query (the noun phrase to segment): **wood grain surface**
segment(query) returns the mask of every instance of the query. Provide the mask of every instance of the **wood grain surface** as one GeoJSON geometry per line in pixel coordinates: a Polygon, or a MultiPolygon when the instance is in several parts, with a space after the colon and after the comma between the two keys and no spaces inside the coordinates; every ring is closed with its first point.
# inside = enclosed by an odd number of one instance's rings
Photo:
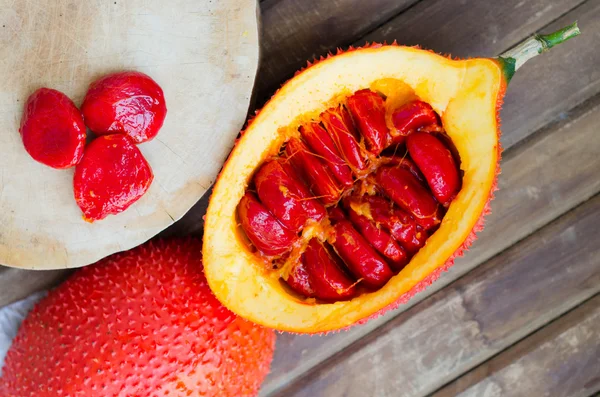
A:
{"type": "Polygon", "coordinates": [[[212,184],[246,117],[258,62],[257,0],[196,1],[175,0],[167,8],[163,1],[151,0],[91,2],[72,0],[0,0],[0,264],[31,269],[53,269],[83,266],[115,252],[131,248],[149,239],[180,218],[197,202],[212,184]],[[139,146],[154,170],[155,178],[148,192],[125,212],[91,224],[84,221],[73,197],[73,170],[55,170],[36,162],[25,152],[18,131],[23,104],[31,92],[42,86],[59,89],[80,104],[89,84],[104,73],[130,69],[142,71],[153,77],[164,89],[168,112],[163,128],[155,139],[139,146]]]}
{"type": "Polygon", "coordinates": [[[366,41],[391,42],[395,40],[404,45],[420,45],[438,52],[461,56],[494,56],[563,14],[584,1],[582,0],[533,0],[529,1],[507,0],[500,2],[493,0],[465,1],[445,0],[379,0],[373,1],[351,0],[340,0],[324,2],[300,0],[267,0],[261,4],[264,26],[262,47],[264,56],[258,79],[259,98],[263,100],[284,81],[291,77],[296,70],[306,65],[307,61],[352,44],[363,45],[366,41]]]}
{"type": "Polygon", "coordinates": [[[436,397],[481,397],[507,395],[518,397],[541,396],[566,397],[585,397],[593,395],[600,387],[600,295],[597,295],[577,308],[483,364],[433,394],[436,397]]]}
{"type": "Polygon", "coordinates": [[[263,51],[263,61],[257,82],[259,97],[262,101],[285,80],[291,77],[296,70],[306,66],[306,62],[341,47],[347,46],[381,24],[381,22],[391,18],[418,0],[334,0],[317,2],[302,0],[266,0],[261,5],[264,26],[261,47],[263,51]]]}
{"type": "Polygon", "coordinates": [[[7,305],[18,300],[23,299],[30,295],[34,291],[42,291],[54,287],[67,278],[72,272],[72,270],[58,270],[36,271],[30,271],[14,268],[0,267],[0,307],[7,305]]]}

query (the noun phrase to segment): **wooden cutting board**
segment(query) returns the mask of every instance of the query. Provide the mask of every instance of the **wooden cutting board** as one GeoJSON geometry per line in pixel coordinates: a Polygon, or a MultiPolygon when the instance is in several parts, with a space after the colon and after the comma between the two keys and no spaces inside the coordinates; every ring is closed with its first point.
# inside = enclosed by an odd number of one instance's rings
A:
{"type": "Polygon", "coordinates": [[[53,269],[85,266],[115,252],[129,249],[146,241],[177,220],[203,195],[214,181],[244,122],[256,74],[259,55],[256,0],[91,0],[0,0],[0,265],[33,269],[53,269]],[[139,146],[155,172],[155,180],[145,196],[125,212],[91,224],[84,221],[73,197],[72,180],[74,170],[55,170],[33,161],[24,149],[18,131],[24,101],[35,89],[44,86],[63,91],[80,105],[90,82],[106,73],[125,69],[143,71],[156,80],[164,90],[168,112],[163,128],[155,140],[139,146]]]}

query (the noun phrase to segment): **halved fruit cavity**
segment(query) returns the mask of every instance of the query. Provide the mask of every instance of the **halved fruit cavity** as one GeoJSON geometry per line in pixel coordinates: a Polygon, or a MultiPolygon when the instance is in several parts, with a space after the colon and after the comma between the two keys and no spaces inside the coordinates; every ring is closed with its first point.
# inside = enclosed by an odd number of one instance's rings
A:
{"type": "Polygon", "coordinates": [[[292,131],[273,156],[259,166],[249,182],[247,191],[238,205],[238,219],[251,251],[265,263],[266,271],[276,272],[287,286],[286,290],[295,296],[308,302],[330,302],[350,299],[362,293],[379,289],[404,268],[440,225],[448,207],[461,188],[460,161],[449,137],[445,134],[441,119],[429,104],[419,99],[411,89],[400,81],[374,82],[370,89],[362,89],[342,98],[320,114],[299,117],[300,123],[286,128],[292,131]]]}

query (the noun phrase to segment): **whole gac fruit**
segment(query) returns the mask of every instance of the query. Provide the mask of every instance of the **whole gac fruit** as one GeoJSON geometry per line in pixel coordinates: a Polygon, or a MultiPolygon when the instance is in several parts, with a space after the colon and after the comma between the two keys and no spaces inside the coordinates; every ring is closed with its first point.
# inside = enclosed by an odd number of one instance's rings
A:
{"type": "Polygon", "coordinates": [[[86,148],[83,158],[76,168],[73,181],[75,199],[86,220],[91,222],[102,219],[111,214],[116,214],[124,211],[143,196],[149,188],[154,178],[152,169],[139,149],[128,136],[119,134],[98,137],[86,148]]]}
{"type": "Polygon", "coordinates": [[[200,241],[192,239],[173,239],[149,243],[124,253],[117,254],[80,270],[40,302],[25,319],[7,355],[0,385],[0,395],[26,397],[161,396],[255,396],[268,371],[274,348],[274,332],[237,317],[219,303],[209,290],[203,271],[200,241]]]}
{"type": "Polygon", "coordinates": [[[77,164],[81,159],[84,149],[86,137],[86,128],[81,113],[70,99],[64,94],[56,90],[47,88],[40,88],[30,95],[26,103],[19,130],[26,150],[33,159],[48,166],[59,169],[68,168],[77,164]]]}
{"type": "Polygon", "coordinates": [[[152,78],[140,72],[127,71],[107,75],[91,83],[82,105],[82,110],[85,123],[90,130],[99,135],[118,133],[124,133],[128,135],[137,143],[145,142],[154,138],[158,133],[163,124],[167,111],[163,90],[152,78]]]}

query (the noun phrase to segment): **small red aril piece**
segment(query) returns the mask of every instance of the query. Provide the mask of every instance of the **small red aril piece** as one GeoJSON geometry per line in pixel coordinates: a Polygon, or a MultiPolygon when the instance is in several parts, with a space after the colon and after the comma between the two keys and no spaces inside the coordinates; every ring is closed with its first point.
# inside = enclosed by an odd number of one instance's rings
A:
{"type": "Polygon", "coordinates": [[[426,102],[415,100],[404,105],[395,110],[392,115],[392,121],[394,128],[392,131],[392,135],[394,138],[394,143],[403,143],[406,137],[418,129],[427,127],[433,130],[441,130],[437,115],[431,106],[426,102]]]}
{"type": "Polygon", "coordinates": [[[400,158],[396,156],[397,157],[382,158],[384,159],[383,164],[403,168],[411,172],[421,183],[425,184],[426,182],[424,176],[414,162],[407,157],[400,158]]]}
{"type": "Polygon", "coordinates": [[[358,135],[355,130],[351,116],[342,105],[329,109],[321,114],[321,119],[327,131],[335,143],[340,153],[346,162],[352,169],[355,174],[360,175],[364,173],[363,171],[367,168],[367,158],[366,154],[361,147],[359,143],[358,135]]]}
{"type": "Polygon", "coordinates": [[[327,215],[324,206],[315,199],[311,198],[311,194],[284,159],[275,159],[264,164],[257,172],[254,177],[257,194],[262,204],[287,228],[296,233],[302,230],[309,220],[320,221],[327,215]]]}
{"type": "Polygon", "coordinates": [[[74,193],[76,201],[83,213],[86,220],[91,222],[103,219],[109,215],[123,212],[145,194],[152,182],[154,177],[150,166],[131,138],[125,135],[117,134],[97,137],[86,149],[82,159],[75,169],[74,180],[74,193]]]}
{"type": "Polygon", "coordinates": [[[348,107],[356,123],[359,130],[366,141],[369,151],[378,156],[390,143],[391,137],[386,122],[386,114],[385,103],[382,97],[369,89],[358,91],[348,98],[348,107]]]}
{"type": "Polygon", "coordinates": [[[396,241],[392,237],[387,231],[380,228],[377,224],[366,217],[358,213],[350,207],[348,210],[348,215],[355,228],[365,237],[378,252],[386,258],[388,263],[394,271],[399,271],[407,265],[408,261],[407,251],[396,241]]]}
{"type": "Polygon", "coordinates": [[[25,149],[34,160],[51,167],[61,169],[72,167],[80,161],[83,155],[86,137],[86,128],[81,113],[70,99],[64,94],[56,90],[47,88],[39,88],[27,100],[21,122],[20,131],[25,149]]]}
{"type": "Polygon", "coordinates": [[[379,225],[384,226],[395,240],[399,242],[409,255],[416,253],[425,243],[428,236],[424,231],[421,226],[417,225],[416,220],[408,213],[395,206],[382,197],[376,196],[365,196],[363,197],[350,197],[345,203],[347,207],[360,214],[379,225]]]}
{"type": "Polygon", "coordinates": [[[376,179],[386,194],[391,199],[399,206],[413,215],[419,225],[428,230],[433,228],[441,222],[442,215],[438,204],[432,195],[417,179],[408,169],[386,166],[379,169],[376,173],[376,179]]]}
{"type": "Polygon", "coordinates": [[[457,165],[450,150],[446,147],[442,141],[431,134],[424,132],[417,132],[408,137],[406,143],[407,148],[410,155],[421,171],[424,175],[433,194],[440,203],[447,204],[454,198],[460,189],[460,178],[457,165]]]}
{"type": "Polygon", "coordinates": [[[314,287],[311,279],[307,271],[304,261],[300,260],[291,269],[286,280],[287,284],[295,291],[304,297],[315,297],[315,292],[314,287]]]}
{"type": "Polygon", "coordinates": [[[348,220],[342,220],[333,225],[333,238],[332,245],[355,277],[361,279],[364,284],[371,288],[380,288],[394,275],[389,266],[385,261],[362,235],[356,230],[348,220]]]}
{"type": "Polygon", "coordinates": [[[341,191],[329,168],[319,157],[315,156],[301,140],[293,138],[288,141],[285,151],[286,156],[289,161],[304,178],[308,184],[310,189],[324,204],[328,205],[336,203],[339,199],[341,191]]]}
{"type": "Polygon", "coordinates": [[[269,212],[257,198],[253,193],[246,192],[238,206],[238,214],[242,228],[253,245],[264,255],[270,257],[278,256],[290,251],[293,243],[297,240],[297,236],[281,224],[273,214],[269,212]]]}
{"type": "Polygon", "coordinates": [[[341,156],[335,145],[331,137],[323,127],[319,123],[314,122],[304,125],[299,128],[300,133],[312,150],[317,154],[321,156],[337,180],[344,188],[350,188],[353,184],[353,178],[352,171],[341,156]]]}
{"type": "Polygon", "coordinates": [[[127,71],[111,74],[103,77],[91,84],[83,102],[82,108],[85,124],[94,132],[99,135],[122,133],[129,135],[137,144],[153,139],[158,133],[163,124],[167,111],[163,90],[152,78],[140,72],[127,71]]]}
{"type": "Polygon", "coordinates": [[[302,257],[304,263],[314,289],[314,296],[320,299],[334,301],[347,299],[353,297],[356,293],[356,287],[354,281],[349,278],[343,270],[343,265],[339,257],[334,253],[330,247],[321,243],[316,239],[312,239],[309,243],[302,257]]]}

